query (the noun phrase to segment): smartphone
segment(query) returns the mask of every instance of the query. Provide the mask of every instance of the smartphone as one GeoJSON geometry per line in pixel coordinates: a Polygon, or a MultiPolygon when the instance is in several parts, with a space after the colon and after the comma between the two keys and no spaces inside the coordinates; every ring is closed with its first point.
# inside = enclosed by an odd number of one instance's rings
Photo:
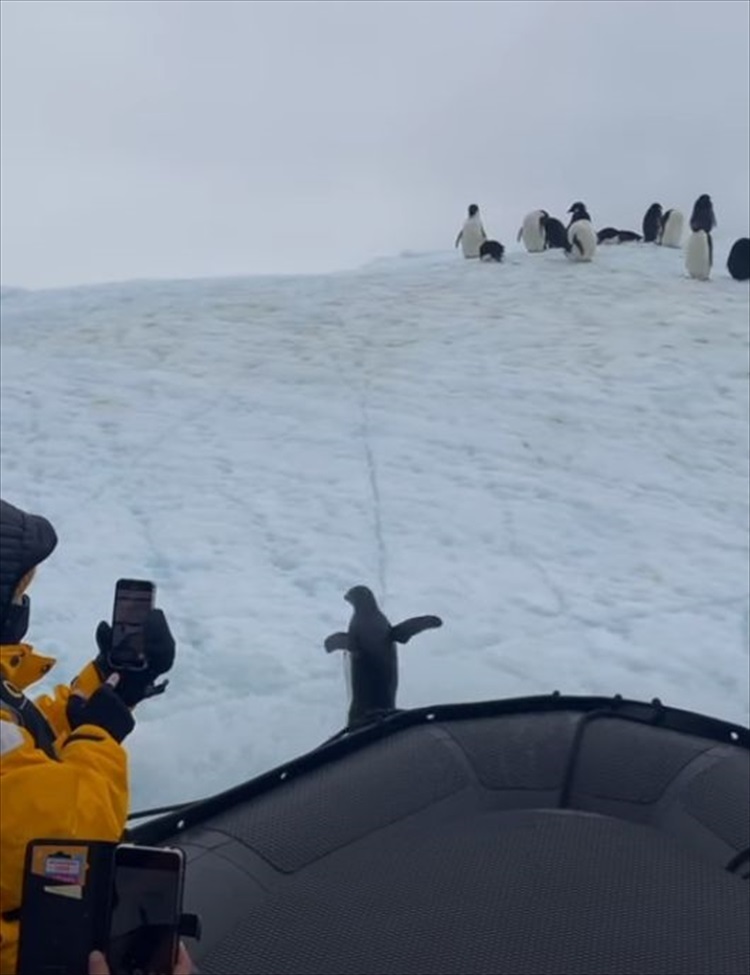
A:
{"type": "Polygon", "coordinates": [[[183,851],[177,848],[157,848],[124,844],[117,847],[114,858],[114,869],[107,957],[112,975],[171,975],[177,960],[184,885],[185,859],[183,851]]]}
{"type": "Polygon", "coordinates": [[[109,662],[114,670],[141,670],[147,666],[144,629],[146,620],[150,612],[154,607],[156,587],[152,581],[130,579],[121,579],[116,583],[112,621],[112,643],[109,662]]]}
{"type": "Polygon", "coordinates": [[[19,975],[77,975],[88,970],[88,954],[94,948],[105,950],[108,936],[111,884],[116,844],[109,842],[67,839],[40,839],[29,841],[26,851],[20,925],[19,956],[16,970],[19,975]]]}

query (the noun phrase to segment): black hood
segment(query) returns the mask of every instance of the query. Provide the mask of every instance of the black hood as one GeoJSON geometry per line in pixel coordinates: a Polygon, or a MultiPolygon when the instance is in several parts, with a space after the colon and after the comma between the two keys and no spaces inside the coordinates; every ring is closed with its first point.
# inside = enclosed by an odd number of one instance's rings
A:
{"type": "Polygon", "coordinates": [[[7,620],[16,588],[24,575],[43,561],[53,552],[57,544],[57,534],[48,520],[41,516],[29,514],[0,499],[0,639],[7,620]]]}

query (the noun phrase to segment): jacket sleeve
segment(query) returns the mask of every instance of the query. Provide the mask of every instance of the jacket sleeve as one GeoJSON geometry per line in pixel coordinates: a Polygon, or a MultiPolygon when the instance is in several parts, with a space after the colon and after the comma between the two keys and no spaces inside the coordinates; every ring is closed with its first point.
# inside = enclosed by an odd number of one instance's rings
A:
{"type": "Polygon", "coordinates": [[[94,663],[90,662],[69,685],[58,685],[52,695],[42,695],[34,700],[35,704],[44,715],[52,727],[56,735],[70,735],[71,729],[66,714],[67,703],[72,690],[81,691],[87,699],[103,682],[101,676],[94,663]]]}
{"type": "Polygon", "coordinates": [[[128,772],[126,751],[107,733],[94,725],[83,725],[61,741],[59,748],[60,761],[56,761],[35,747],[31,734],[11,720],[8,712],[0,711],[0,855],[2,863],[3,910],[12,909],[20,904],[24,857],[27,844],[31,839],[54,838],[119,841],[125,828],[128,808],[128,772]]]}

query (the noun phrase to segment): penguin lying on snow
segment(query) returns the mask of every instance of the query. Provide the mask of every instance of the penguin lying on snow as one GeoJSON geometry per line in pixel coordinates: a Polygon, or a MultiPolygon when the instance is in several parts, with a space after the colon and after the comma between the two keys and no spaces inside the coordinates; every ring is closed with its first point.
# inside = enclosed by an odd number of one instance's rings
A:
{"type": "Polygon", "coordinates": [[[344,597],[354,608],[347,633],[341,632],[334,633],[325,640],[325,651],[345,650],[349,652],[352,696],[348,721],[349,727],[366,722],[395,710],[398,679],[398,663],[396,643],[405,644],[414,636],[428,629],[442,626],[442,620],[435,616],[422,616],[408,619],[393,626],[381,611],[371,590],[361,584],[349,590],[344,597]]]}
{"type": "Polygon", "coordinates": [[[504,253],[504,246],[499,242],[495,240],[486,240],[481,244],[479,256],[481,260],[490,261],[502,262],[504,253]]]}
{"type": "Polygon", "coordinates": [[[730,251],[727,261],[727,268],[730,274],[735,280],[746,281],[750,278],[750,238],[739,238],[733,245],[730,251]]]}
{"type": "Polygon", "coordinates": [[[597,243],[601,244],[605,243],[610,244],[619,243],[619,231],[615,228],[611,227],[607,227],[597,232],[597,243]]]}
{"type": "Polygon", "coordinates": [[[642,241],[642,236],[632,231],[622,230],[618,230],[612,227],[608,227],[601,230],[597,233],[597,244],[616,244],[634,241],[642,241]]]}

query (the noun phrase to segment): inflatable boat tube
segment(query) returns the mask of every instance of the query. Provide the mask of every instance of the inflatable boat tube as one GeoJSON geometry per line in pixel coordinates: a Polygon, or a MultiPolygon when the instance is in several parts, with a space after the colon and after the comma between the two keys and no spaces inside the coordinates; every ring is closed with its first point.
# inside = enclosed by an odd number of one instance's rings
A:
{"type": "Polygon", "coordinates": [[[397,712],[361,730],[347,732],[294,761],[228,791],[135,826],[128,834],[132,842],[181,845],[188,857],[185,910],[201,915],[202,939],[188,946],[202,975],[213,973],[358,973],[483,973],[600,975],[604,973],[746,975],[749,967],[750,734],[746,728],[660,704],[614,699],[555,695],[397,712]]]}

